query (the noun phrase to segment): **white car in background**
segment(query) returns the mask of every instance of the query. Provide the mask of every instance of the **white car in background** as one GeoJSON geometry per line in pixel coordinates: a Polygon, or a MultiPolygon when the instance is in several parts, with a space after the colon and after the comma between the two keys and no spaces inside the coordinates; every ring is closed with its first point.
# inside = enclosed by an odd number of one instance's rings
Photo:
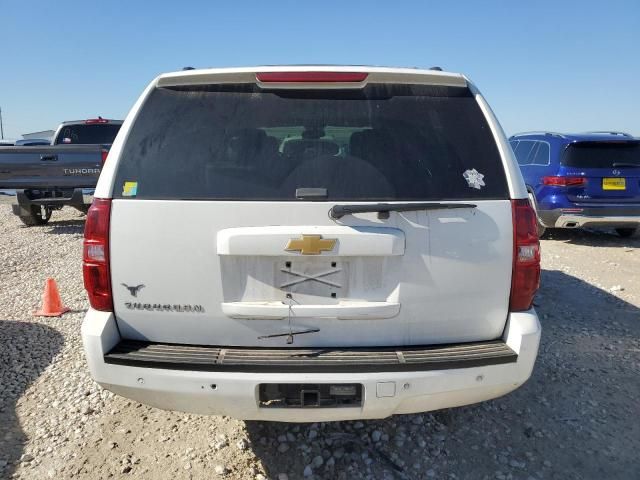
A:
{"type": "Polygon", "coordinates": [[[101,175],[86,222],[83,274],[91,305],[81,329],[90,371],[97,382],[115,393],[160,408],[249,419],[299,422],[373,418],[458,406],[494,398],[516,389],[529,378],[536,358],[541,330],[532,302],[540,280],[539,247],[535,219],[519,169],[502,130],[478,89],[462,75],[432,70],[367,67],[280,67],[192,70],[161,75],[152,82],[130,112],[115,141],[101,175]]]}

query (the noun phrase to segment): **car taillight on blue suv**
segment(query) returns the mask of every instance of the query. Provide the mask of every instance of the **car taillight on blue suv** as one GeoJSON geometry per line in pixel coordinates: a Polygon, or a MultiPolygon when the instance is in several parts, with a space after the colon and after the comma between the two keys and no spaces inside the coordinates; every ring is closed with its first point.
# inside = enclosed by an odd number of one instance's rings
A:
{"type": "Polygon", "coordinates": [[[543,185],[564,187],[571,186],[583,186],[587,183],[587,179],[583,177],[576,177],[554,176],[544,176],[542,180],[543,185]]]}

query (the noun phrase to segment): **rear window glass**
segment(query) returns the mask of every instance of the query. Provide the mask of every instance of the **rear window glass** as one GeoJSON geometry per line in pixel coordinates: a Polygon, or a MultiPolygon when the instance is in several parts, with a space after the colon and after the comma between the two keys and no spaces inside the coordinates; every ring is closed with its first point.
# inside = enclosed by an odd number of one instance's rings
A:
{"type": "Polygon", "coordinates": [[[254,85],[243,84],[155,89],[145,102],[122,151],[113,194],[114,198],[244,200],[296,201],[296,189],[311,188],[327,189],[328,200],[422,200],[508,198],[507,184],[500,156],[487,123],[474,98],[467,88],[377,84],[356,90],[261,90],[254,85]],[[135,193],[124,185],[136,185],[135,193]]]}
{"type": "Polygon", "coordinates": [[[562,159],[562,164],[566,166],[584,168],[611,168],[640,167],[640,142],[581,142],[572,144],[567,147],[562,159]]]}
{"type": "Polygon", "coordinates": [[[120,128],[121,124],[77,124],[73,125],[63,126],[56,138],[55,144],[112,144],[120,128]]]}

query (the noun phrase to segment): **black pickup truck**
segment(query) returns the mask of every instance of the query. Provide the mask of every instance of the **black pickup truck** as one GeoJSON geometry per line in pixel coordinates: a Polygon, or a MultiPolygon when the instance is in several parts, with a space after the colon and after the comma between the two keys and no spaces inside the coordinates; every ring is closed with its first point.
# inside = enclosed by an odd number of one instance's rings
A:
{"type": "Polygon", "coordinates": [[[122,121],[99,118],[79,121],[64,122],[58,127],[50,146],[32,146],[0,147],[0,200],[12,202],[13,212],[28,226],[47,224],[53,211],[68,205],[86,213],[91,203],[94,190],[109,149],[120,128],[122,121]]]}

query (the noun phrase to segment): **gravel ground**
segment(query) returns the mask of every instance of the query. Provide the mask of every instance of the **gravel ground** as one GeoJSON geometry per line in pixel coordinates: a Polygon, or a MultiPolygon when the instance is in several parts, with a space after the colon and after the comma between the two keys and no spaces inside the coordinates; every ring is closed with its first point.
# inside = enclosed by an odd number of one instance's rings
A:
{"type": "Polygon", "coordinates": [[[640,340],[640,238],[622,239],[608,233],[561,231],[543,242],[543,285],[536,302],[543,326],[543,339],[533,377],[524,387],[505,397],[473,406],[425,414],[397,416],[380,421],[304,424],[244,422],[222,417],[205,417],[158,410],[116,396],[100,389],[89,377],[81,348],[80,323],[88,304],[83,291],[80,262],[83,216],[70,208],[56,213],[48,227],[24,229],[5,204],[0,207],[0,478],[41,479],[171,478],[180,479],[356,479],[360,478],[385,479],[632,479],[640,477],[640,340]],[[56,277],[64,302],[74,311],[59,319],[32,318],[31,312],[38,306],[46,276],[56,277]]]}

